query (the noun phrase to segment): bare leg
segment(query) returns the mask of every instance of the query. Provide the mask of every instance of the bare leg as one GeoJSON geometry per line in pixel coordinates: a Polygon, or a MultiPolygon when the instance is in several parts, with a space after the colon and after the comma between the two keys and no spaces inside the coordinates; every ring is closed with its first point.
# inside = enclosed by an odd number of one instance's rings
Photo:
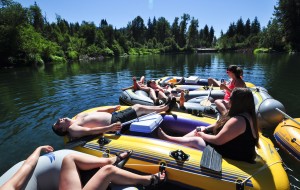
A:
{"type": "Polygon", "coordinates": [[[141,77],[139,82],[143,84],[144,84],[145,81],[145,77],[143,76],[141,77]]]}
{"type": "Polygon", "coordinates": [[[187,136],[179,137],[175,137],[167,135],[160,127],[158,130],[158,135],[161,139],[177,143],[194,148],[196,148],[202,150],[205,148],[206,144],[204,140],[202,138],[198,137],[187,136]]]}
{"type": "MultiPolygon", "coordinates": [[[[115,162],[117,158],[116,157],[106,158],[100,158],[95,156],[89,155],[73,154],[71,154],[66,156],[63,160],[63,161],[60,174],[60,181],[59,188],[62,189],[81,189],[81,183],[79,174],[77,170],[77,168],[81,169],[82,170],[88,170],[96,168],[98,168],[115,163],[115,162]]],[[[127,153],[123,153],[119,156],[126,156],[127,153]]]]}
{"type": "Polygon", "coordinates": [[[123,91],[130,89],[133,89],[135,87],[133,85],[131,86],[120,89],[123,91]]]}
{"type": "Polygon", "coordinates": [[[170,108],[169,107],[168,105],[154,106],[150,106],[144,105],[136,104],[131,107],[136,111],[137,116],[142,116],[140,115],[148,114],[153,112],[157,112],[157,113],[166,111],[170,108]]]}
{"type": "Polygon", "coordinates": [[[221,83],[215,79],[211,78],[208,78],[208,85],[211,86],[213,84],[214,87],[219,87],[221,83]]]}
{"type": "Polygon", "coordinates": [[[217,108],[217,109],[220,113],[221,115],[225,115],[227,113],[228,109],[228,103],[225,101],[221,99],[217,99],[216,101],[215,99],[215,104],[217,108]]]}
{"type": "MultiPolygon", "coordinates": [[[[138,175],[133,173],[116,167],[111,165],[107,165],[107,166],[102,167],[90,180],[83,189],[95,189],[106,190],[110,182],[121,185],[134,185],[138,184],[145,185],[149,185],[151,181],[151,175],[141,176],[143,175],[138,175]]],[[[160,181],[164,181],[165,175],[164,173],[160,175],[160,181]]]]}
{"type": "Polygon", "coordinates": [[[166,102],[168,98],[168,96],[166,96],[164,92],[160,91],[158,93],[158,98],[161,99],[165,99],[164,103],[165,102],[166,102]]]}
{"type": "Polygon", "coordinates": [[[133,82],[133,89],[136,90],[138,89],[137,80],[136,82],[136,77],[134,77],[132,78],[133,82]]]}
{"type": "Polygon", "coordinates": [[[153,98],[154,103],[156,104],[158,100],[158,99],[154,90],[155,89],[149,88],[149,95],[152,100],[153,98]]]}

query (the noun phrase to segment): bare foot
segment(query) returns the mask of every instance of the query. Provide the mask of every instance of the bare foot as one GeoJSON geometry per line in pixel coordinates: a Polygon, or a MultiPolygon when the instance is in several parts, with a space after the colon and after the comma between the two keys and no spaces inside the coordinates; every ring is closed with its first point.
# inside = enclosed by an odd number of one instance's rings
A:
{"type": "Polygon", "coordinates": [[[132,77],[133,83],[133,90],[137,90],[138,88],[137,84],[136,77],[132,77]]]}

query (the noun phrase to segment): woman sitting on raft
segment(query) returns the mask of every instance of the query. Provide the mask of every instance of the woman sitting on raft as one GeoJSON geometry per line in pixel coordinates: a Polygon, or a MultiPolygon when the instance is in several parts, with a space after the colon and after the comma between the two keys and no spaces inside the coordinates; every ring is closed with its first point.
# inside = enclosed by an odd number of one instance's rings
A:
{"type": "Polygon", "coordinates": [[[229,98],[231,93],[234,88],[239,88],[237,87],[243,88],[247,87],[246,86],[245,82],[242,79],[243,72],[241,68],[235,65],[230,65],[227,69],[226,73],[227,73],[230,78],[230,80],[226,85],[226,82],[220,83],[220,82],[210,78],[208,80],[208,84],[210,85],[219,86],[221,90],[224,90],[225,96],[224,94],[224,99],[218,99],[214,101],[218,111],[219,111],[221,115],[225,115],[229,108],[229,98]]]}
{"type": "Polygon", "coordinates": [[[257,123],[254,100],[252,93],[249,89],[243,88],[235,88],[232,93],[228,103],[232,105],[231,106],[228,113],[215,123],[207,127],[201,126],[182,137],[178,137],[170,136],[160,129],[159,128],[158,134],[161,139],[167,140],[191,147],[203,150],[207,144],[211,146],[224,157],[236,160],[249,162],[253,162],[256,156],[255,148],[258,144],[259,137],[257,123]]]}

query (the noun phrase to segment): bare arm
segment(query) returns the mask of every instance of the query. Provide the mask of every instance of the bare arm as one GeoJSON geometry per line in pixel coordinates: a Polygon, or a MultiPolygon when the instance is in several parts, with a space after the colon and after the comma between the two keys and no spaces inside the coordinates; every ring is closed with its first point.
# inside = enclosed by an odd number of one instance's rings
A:
{"type": "Polygon", "coordinates": [[[125,88],[120,89],[123,91],[130,89],[133,89],[134,86],[133,85],[125,88]]]}
{"type": "Polygon", "coordinates": [[[215,128],[216,123],[215,123],[213,124],[212,124],[208,126],[204,127],[206,126],[199,126],[196,128],[196,132],[200,132],[213,131],[214,126],[215,128]]]}
{"type": "Polygon", "coordinates": [[[77,138],[90,135],[95,135],[104,133],[110,131],[117,131],[121,130],[121,123],[119,122],[106,126],[102,126],[90,128],[86,127],[78,126],[73,126],[70,128],[69,129],[69,133],[71,137],[77,138]]]}
{"type": "Polygon", "coordinates": [[[41,146],[36,149],[24,162],[23,164],[18,171],[14,174],[12,178],[7,181],[4,185],[0,187],[1,190],[14,190],[21,189],[28,176],[32,171],[35,167],[38,161],[41,151],[50,152],[54,151],[53,150],[52,146],[46,145],[45,146],[41,146]]]}
{"type": "Polygon", "coordinates": [[[118,105],[116,106],[111,107],[107,108],[102,108],[101,106],[98,110],[97,108],[97,112],[105,112],[112,113],[121,109],[119,108],[122,106],[118,105]]]}
{"type": "Polygon", "coordinates": [[[224,144],[229,141],[233,139],[244,132],[246,128],[246,124],[241,117],[237,116],[239,117],[234,117],[228,120],[224,126],[221,130],[217,135],[214,135],[206,134],[202,132],[198,132],[198,136],[199,136],[205,140],[205,141],[216,145],[220,145],[224,144]]]}

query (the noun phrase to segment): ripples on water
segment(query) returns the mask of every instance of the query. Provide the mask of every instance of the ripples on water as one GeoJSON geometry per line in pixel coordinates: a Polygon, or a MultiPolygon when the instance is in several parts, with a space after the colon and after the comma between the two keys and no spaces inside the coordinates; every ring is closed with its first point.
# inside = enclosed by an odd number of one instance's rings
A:
{"type": "MultiPolygon", "coordinates": [[[[300,118],[300,99],[300,88],[298,84],[300,80],[299,69],[300,69],[299,56],[287,58],[287,55],[271,55],[256,57],[251,55],[229,54],[220,55],[212,54],[196,54],[192,55],[148,56],[107,60],[101,62],[61,65],[55,65],[37,69],[31,68],[23,68],[0,71],[0,174],[22,159],[25,159],[38,145],[50,144],[56,149],[64,148],[62,139],[54,134],[51,129],[52,124],[60,117],[72,117],[78,113],[90,108],[98,106],[118,104],[118,99],[122,88],[132,85],[131,76],[146,76],[146,79],[158,78],[169,75],[182,76],[196,75],[205,78],[210,77],[227,79],[226,69],[229,64],[243,65],[245,81],[249,81],[257,85],[266,87],[271,95],[283,103],[291,116],[300,118]]],[[[279,150],[288,166],[295,171],[288,171],[291,182],[299,186],[299,162],[296,162],[283,152],[279,150]]],[[[274,141],[271,130],[267,135],[274,141]]]]}

